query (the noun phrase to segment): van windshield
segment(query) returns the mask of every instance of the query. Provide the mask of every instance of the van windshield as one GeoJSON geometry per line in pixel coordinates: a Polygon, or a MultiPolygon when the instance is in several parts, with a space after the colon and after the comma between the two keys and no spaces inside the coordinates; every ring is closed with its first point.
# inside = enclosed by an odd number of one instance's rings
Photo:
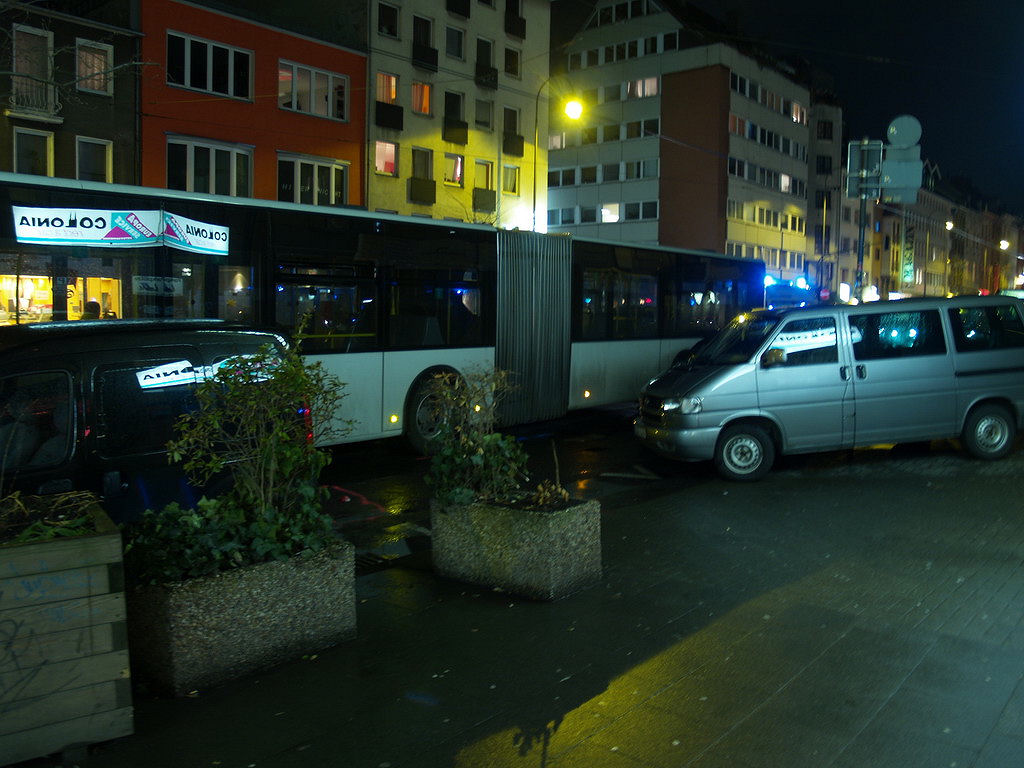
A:
{"type": "Polygon", "coordinates": [[[747,362],[758,350],[780,321],[780,315],[769,312],[743,313],[733,319],[729,325],[702,347],[689,362],[694,365],[721,365],[747,362]]]}

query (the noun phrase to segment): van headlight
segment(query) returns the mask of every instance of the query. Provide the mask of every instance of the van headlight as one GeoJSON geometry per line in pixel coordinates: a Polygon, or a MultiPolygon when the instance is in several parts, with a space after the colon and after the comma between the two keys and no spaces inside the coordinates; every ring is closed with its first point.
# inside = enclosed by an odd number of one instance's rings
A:
{"type": "Polygon", "coordinates": [[[675,398],[662,400],[661,410],[667,413],[671,412],[685,414],[692,414],[701,412],[702,408],[702,400],[698,397],[690,397],[686,398],[675,398]]]}

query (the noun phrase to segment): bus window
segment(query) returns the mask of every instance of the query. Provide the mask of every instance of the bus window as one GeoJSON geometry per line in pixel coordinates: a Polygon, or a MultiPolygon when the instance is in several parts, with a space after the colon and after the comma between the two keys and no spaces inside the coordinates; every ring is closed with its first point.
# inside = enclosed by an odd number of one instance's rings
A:
{"type": "Polygon", "coordinates": [[[390,284],[388,320],[388,340],[390,348],[413,348],[477,346],[484,342],[480,315],[481,293],[475,282],[467,280],[452,280],[446,270],[424,270],[403,269],[395,271],[394,279],[390,284]]]}
{"type": "Polygon", "coordinates": [[[276,286],[275,295],[276,300],[275,317],[277,325],[289,333],[301,335],[303,351],[327,351],[346,352],[374,350],[378,348],[376,286],[370,281],[357,280],[342,284],[320,285],[308,283],[282,283],[276,286]]]}
{"type": "Polygon", "coordinates": [[[657,279],[652,275],[624,273],[616,274],[613,297],[613,339],[649,338],[656,337],[658,332],[657,279]]]}

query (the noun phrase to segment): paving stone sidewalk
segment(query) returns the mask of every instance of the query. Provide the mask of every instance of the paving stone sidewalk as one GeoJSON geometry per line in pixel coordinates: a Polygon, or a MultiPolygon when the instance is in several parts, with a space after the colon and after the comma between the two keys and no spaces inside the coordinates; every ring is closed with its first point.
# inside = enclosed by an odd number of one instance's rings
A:
{"type": "Polygon", "coordinates": [[[536,603],[439,579],[430,572],[429,551],[358,579],[358,640],[184,700],[136,701],[136,735],[92,749],[89,768],[235,767],[457,768],[1016,768],[1024,765],[1024,503],[1020,491],[1024,456],[990,466],[944,454],[873,461],[789,465],[755,485],[686,480],[602,490],[605,574],[601,584],[558,603],[536,603]]]}

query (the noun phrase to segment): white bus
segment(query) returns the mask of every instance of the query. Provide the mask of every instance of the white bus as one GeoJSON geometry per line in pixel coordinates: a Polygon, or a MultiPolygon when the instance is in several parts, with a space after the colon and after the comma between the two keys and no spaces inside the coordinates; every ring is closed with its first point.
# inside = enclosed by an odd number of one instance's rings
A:
{"type": "Polygon", "coordinates": [[[645,382],[668,366],[678,352],[725,324],[733,315],[763,303],[764,264],[707,252],[590,240],[372,212],[0,173],[0,252],[0,322],[14,323],[74,320],[96,311],[105,318],[221,318],[292,333],[304,326],[301,350],[347,383],[343,417],[354,422],[346,442],[404,435],[415,448],[425,450],[434,426],[422,406],[424,384],[437,372],[492,366],[511,371],[517,386],[502,415],[507,424],[556,418],[571,409],[634,400],[645,382]]]}

